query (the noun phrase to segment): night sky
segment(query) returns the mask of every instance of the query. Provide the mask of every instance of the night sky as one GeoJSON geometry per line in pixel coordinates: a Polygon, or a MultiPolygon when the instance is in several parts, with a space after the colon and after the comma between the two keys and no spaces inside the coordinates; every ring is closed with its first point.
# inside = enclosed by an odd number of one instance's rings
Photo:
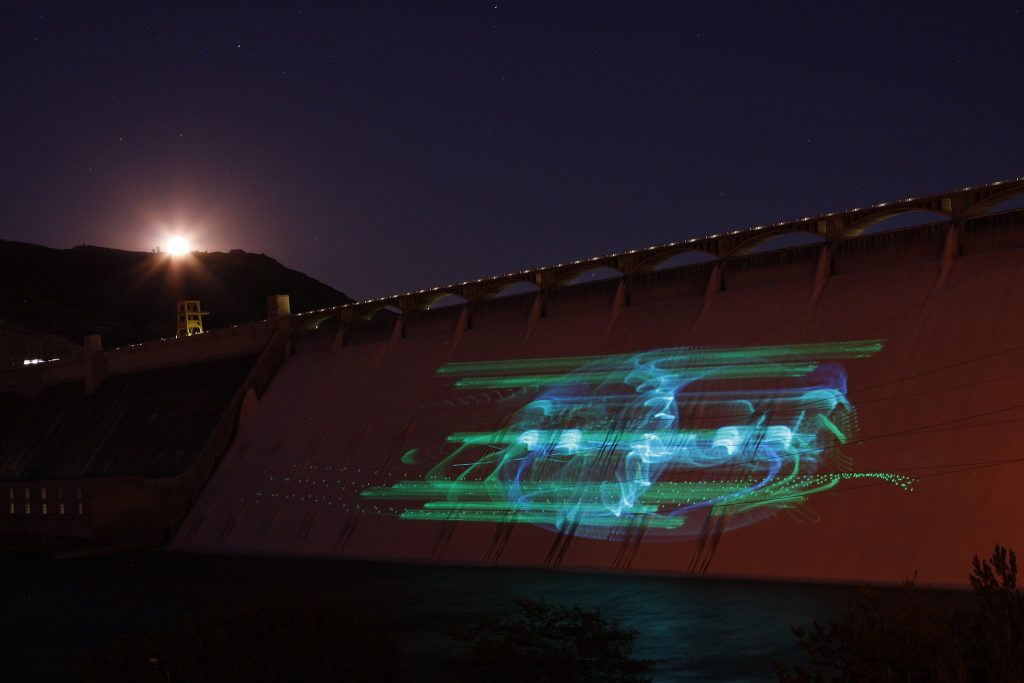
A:
{"type": "Polygon", "coordinates": [[[84,243],[148,252],[174,228],[191,232],[196,249],[259,251],[361,299],[738,228],[1024,176],[1024,88],[1024,3],[923,3],[862,12],[855,3],[389,2],[278,5],[255,3],[232,6],[8,2],[0,10],[0,237],[64,248],[84,243]]]}

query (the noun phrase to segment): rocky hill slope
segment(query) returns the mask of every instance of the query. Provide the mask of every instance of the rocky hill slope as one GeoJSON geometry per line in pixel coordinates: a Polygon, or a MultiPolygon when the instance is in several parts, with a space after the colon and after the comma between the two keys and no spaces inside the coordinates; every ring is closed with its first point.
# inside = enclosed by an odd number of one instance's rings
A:
{"type": "Polygon", "coordinates": [[[273,294],[290,294],[293,312],[347,303],[351,298],[329,286],[281,264],[266,255],[234,250],[230,252],[195,252],[185,257],[172,257],[167,254],[125,251],[85,245],[69,249],[54,249],[32,244],[0,240],[0,366],[32,357],[64,357],[90,333],[102,334],[105,348],[174,336],[177,300],[184,298],[200,299],[205,312],[204,325],[208,330],[266,318],[266,297],[273,294]]]}

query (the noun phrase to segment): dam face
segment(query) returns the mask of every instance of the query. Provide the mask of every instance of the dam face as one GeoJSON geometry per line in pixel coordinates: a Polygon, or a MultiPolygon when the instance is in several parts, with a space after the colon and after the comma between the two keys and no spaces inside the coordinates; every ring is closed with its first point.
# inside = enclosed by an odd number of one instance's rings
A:
{"type": "Polygon", "coordinates": [[[987,555],[996,543],[1024,550],[1020,495],[1024,478],[1024,218],[1017,211],[770,252],[395,316],[383,316],[294,334],[291,353],[260,400],[246,402],[234,441],[172,542],[179,549],[235,553],[284,554],[428,562],[642,571],[784,580],[900,582],[917,572],[920,583],[965,585],[972,555],[987,555]]]}

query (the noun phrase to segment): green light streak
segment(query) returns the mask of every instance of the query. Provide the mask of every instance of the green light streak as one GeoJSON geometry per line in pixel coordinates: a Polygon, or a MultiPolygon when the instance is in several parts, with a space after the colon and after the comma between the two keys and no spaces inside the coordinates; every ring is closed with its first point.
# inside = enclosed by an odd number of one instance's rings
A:
{"type": "Polygon", "coordinates": [[[687,365],[714,365],[722,363],[761,363],[792,358],[842,359],[867,357],[879,352],[884,346],[884,340],[866,340],[862,341],[817,343],[778,346],[764,346],[711,349],[696,349],[684,347],[654,350],[637,354],[625,354],[601,356],[580,356],[494,361],[473,361],[448,363],[437,370],[438,374],[454,375],[477,374],[493,374],[507,372],[567,372],[595,363],[616,363],[634,358],[639,355],[644,357],[674,359],[687,365]]]}
{"type": "MultiPolygon", "coordinates": [[[[493,376],[463,378],[456,381],[455,387],[469,389],[513,388],[527,386],[567,386],[581,384],[622,383],[624,380],[621,372],[609,371],[607,372],[578,372],[562,375],[526,375],[509,377],[493,376]]],[[[700,366],[686,367],[685,372],[667,373],[669,379],[698,378],[704,380],[715,380],[760,377],[800,377],[813,372],[817,367],[817,363],[797,362],[784,363],[758,364],[719,367],[715,366],[700,366]]]]}
{"type": "MultiPolygon", "coordinates": [[[[513,503],[491,500],[496,492],[508,492],[512,487],[503,483],[484,481],[403,481],[390,486],[373,487],[360,492],[361,497],[432,501],[441,501],[448,505],[477,498],[496,507],[516,507],[513,503]]],[[[651,505],[710,500],[725,496],[735,496],[749,490],[758,480],[751,478],[744,479],[678,482],[653,482],[639,500],[651,505]]],[[[817,491],[834,487],[842,480],[867,478],[880,480],[904,490],[912,490],[913,479],[902,475],[874,472],[849,472],[806,475],[794,475],[786,482],[778,482],[746,494],[750,500],[764,500],[789,491],[817,491]]],[[[540,483],[526,483],[518,486],[529,500],[543,500],[544,496],[558,497],[570,492],[583,493],[583,499],[597,500],[606,482],[553,481],[540,483]]],[[[572,503],[559,504],[559,509],[571,509],[572,503]]]]}
{"type": "MultiPolygon", "coordinates": [[[[513,512],[503,513],[483,511],[443,510],[410,509],[399,514],[401,519],[436,521],[480,522],[489,523],[522,523],[553,526],[560,526],[571,520],[557,515],[535,512],[513,512]]],[[[681,527],[686,522],[684,517],[660,517],[653,515],[643,515],[645,525],[651,528],[674,529],[681,527]]],[[[628,527],[638,524],[637,516],[601,517],[601,527],[628,527]]]]}
{"type": "Polygon", "coordinates": [[[475,416],[473,425],[504,425],[499,430],[449,432],[442,456],[432,458],[411,448],[401,460],[411,468],[434,462],[420,477],[362,490],[360,497],[408,502],[398,516],[408,520],[535,524],[605,540],[626,538],[631,528],[673,532],[666,537],[696,536],[708,515],[725,518],[729,529],[768,519],[777,511],[803,505],[813,496],[836,490],[844,480],[872,479],[904,491],[913,491],[911,478],[882,472],[843,472],[850,462],[838,449],[856,433],[856,413],[847,398],[846,371],[834,360],[865,358],[883,350],[883,340],[858,341],[710,349],[672,348],[629,354],[449,363],[436,372],[453,377],[455,389],[536,389],[502,394],[499,400],[465,407],[471,410],[503,410],[501,415],[475,416]],[[697,523],[684,526],[696,514],[697,523]]]}
{"type": "MultiPolygon", "coordinates": [[[[526,511],[537,512],[556,512],[576,514],[603,514],[607,512],[607,507],[602,504],[560,503],[554,502],[532,501],[528,503],[509,503],[497,501],[452,502],[446,501],[429,501],[423,504],[425,509],[469,510],[486,510],[516,512],[526,511]]],[[[631,513],[658,513],[658,505],[640,505],[631,508],[631,513]]]]}
{"type": "MultiPolygon", "coordinates": [[[[532,447],[560,445],[565,436],[565,430],[530,430],[527,436],[520,432],[502,431],[469,433],[457,432],[448,436],[446,441],[478,446],[503,446],[521,443],[528,438],[532,447]]],[[[705,429],[673,432],[665,431],[631,432],[623,431],[611,433],[607,431],[577,431],[582,443],[602,443],[613,436],[617,442],[630,442],[648,440],[659,440],[667,444],[680,444],[696,440],[711,440],[719,429],[705,429]]]]}
{"type": "Polygon", "coordinates": [[[841,444],[846,444],[847,439],[843,432],[827,417],[823,415],[819,415],[818,417],[826,428],[834,434],[841,444]]]}

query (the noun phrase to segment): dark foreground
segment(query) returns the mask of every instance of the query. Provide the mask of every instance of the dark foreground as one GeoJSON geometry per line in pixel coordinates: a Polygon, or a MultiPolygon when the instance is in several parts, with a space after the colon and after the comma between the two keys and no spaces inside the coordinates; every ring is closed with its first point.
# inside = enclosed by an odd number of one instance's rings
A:
{"type": "Polygon", "coordinates": [[[233,602],[271,591],[343,594],[400,635],[411,680],[436,680],[437,665],[451,647],[445,632],[453,625],[511,609],[515,596],[539,598],[556,603],[599,608],[604,614],[639,632],[634,655],[652,661],[655,681],[774,681],[773,661],[797,661],[801,655],[789,627],[832,618],[850,589],[832,586],[599,575],[523,570],[422,566],[326,560],[208,556],[158,552],[60,561],[5,557],[0,565],[0,589],[5,615],[0,628],[4,680],[72,680],[94,652],[111,649],[125,635],[169,627],[191,608],[216,601],[233,602]]]}

